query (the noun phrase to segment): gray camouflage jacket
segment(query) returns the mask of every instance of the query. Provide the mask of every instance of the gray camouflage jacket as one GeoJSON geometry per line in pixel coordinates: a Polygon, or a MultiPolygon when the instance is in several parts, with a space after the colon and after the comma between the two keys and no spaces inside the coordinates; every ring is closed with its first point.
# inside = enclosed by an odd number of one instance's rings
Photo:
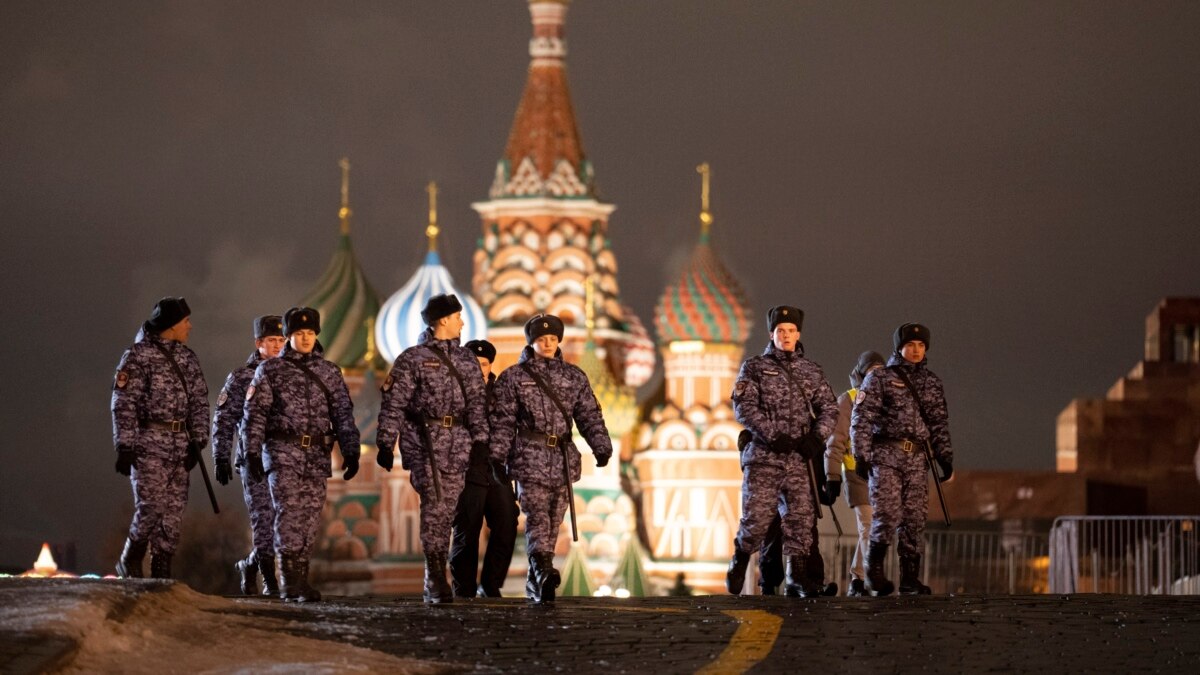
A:
{"type": "Polygon", "coordinates": [[[133,345],[122,354],[115,376],[111,399],[114,448],[126,448],[141,454],[181,460],[186,457],[189,436],[193,444],[202,447],[208,442],[208,390],[198,359],[193,351],[182,343],[163,339],[158,335],[140,330],[133,345]],[[180,432],[142,426],[146,422],[179,422],[180,432]],[[170,363],[167,358],[174,360],[186,381],[186,390],[170,363]],[[167,356],[158,348],[166,349],[167,356]]]}
{"type": "Polygon", "coordinates": [[[888,367],[876,369],[867,375],[853,409],[851,424],[854,453],[868,461],[894,467],[898,459],[887,453],[876,452],[879,441],[885,439],[910,440],[916,443],[930,442],[935,458],[952,463],[953,455],[948,427],[948,412],[942,383],[939,377],[926,368],[926,360],[912,365],[896,353],[888,360],[888,367]],[[897,373],[897,369],[903,369],[917,390],[914,396],[897,373]],[[930,421],[930,428],[926,427],[917,406],[918,396],[930,421]]]}

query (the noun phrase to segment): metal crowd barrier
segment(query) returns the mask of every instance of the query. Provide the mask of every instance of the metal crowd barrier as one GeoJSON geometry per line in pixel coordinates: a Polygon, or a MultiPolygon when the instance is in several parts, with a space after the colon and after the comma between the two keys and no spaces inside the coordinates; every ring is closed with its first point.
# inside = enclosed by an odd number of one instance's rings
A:
{"type": "MultiPolygon", "coordinates": [[[[1026,594],[1047,592],[1049,560],[1047,535],[1027,532],[934,530],[931,526],[925,533],[925,551],[922,563],[922,581],[938,594],[1026,594]]],[[[851,583],[849,570],[857,542],[857,537],[847,534],[840,537],[821,537],[820,544],[826,565],[826,579],[838,583],[842,595],[851,583]]],[[[893,582],[899,583],[898,561],[894,544],[889,551],[886,573],[893,582]]]]}
{"type": "Polygon", "coordinates": [[[1200,525],[1200,516],[1139,517],[1125,516],[1064,516],[1055,520],[1050,535],[1050,563],[1049,584],[1051,593],[1101,593],[1171,595],[1200,594],[1200,551],[1197,530],[1200,525]]]}

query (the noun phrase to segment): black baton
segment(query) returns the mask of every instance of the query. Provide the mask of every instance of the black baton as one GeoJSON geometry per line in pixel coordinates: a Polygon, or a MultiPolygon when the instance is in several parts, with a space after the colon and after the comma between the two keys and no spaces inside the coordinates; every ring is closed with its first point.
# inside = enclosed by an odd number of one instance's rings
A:
{"type": "Polygon", "coordinates": [[[925,456],[929,469],[933,476],[936,490],[938,495],[941,508],[943,512],[944,520],[947,527],[951,527],[951,519],[947,507],[940,481],[937,473],[934,467],[931,448],[929,442],[925,440],[924,444],[925,456]]]}
{"type": "Polygon", "coordinates": [[[211,482],[205,464],[198,448],[189,442],[188,445],[189,452],[191,452],[199,467],[210,501],[214,514],[220,514],[219,508],[211,482]]]}
{"type": "Polygon", "coordinates": [[[572,536],[573,541],[578,541],[577,525],[575,508],[573,498],[573,488],[569,468],[569,462],[566,444],[560,444],[561,452],[563,460],[563,467],[564,479],[567,489],[568,503],[572,536]]]}

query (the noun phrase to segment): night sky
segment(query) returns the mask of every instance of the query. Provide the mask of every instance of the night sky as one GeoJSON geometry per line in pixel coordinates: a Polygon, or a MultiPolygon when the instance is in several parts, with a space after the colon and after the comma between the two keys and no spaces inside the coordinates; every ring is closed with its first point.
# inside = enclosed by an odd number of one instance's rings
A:
{"type": "MultiPolygon", "coordinates": [[[[601,199],[618,206],[610,221],[623,297],[650,326],[654,304],[698,236],[699,162],[713,164],[714,247],[745,286],[760,324],[766,307],[787,302],[806,310],[803,343],[839,392],[860,350],[889,351],[892,329],[914,319],[932,327],[930,365],[945,381],[959,468],[1050,469],[1054,463],[1054,418],[1073,397],[1098,397],[1142,355],[1145,317],[1161,297],[1200,294],[1200,2],[872,2],[576,0],[567,16],[569,78],[585,151],[594,164],[601,199]]],[[[0,10],[0,193],[2,204],[3,477],[0,492],[0,565],[29,566],[41,540],[76,542],[84,569],[109,569],[98,542],[127,525],[129,482],[113,472],[109,396],[115,364],[159,296],[186,295],[194,311],[192,340],[215,396],[226,373],[249,354],[253,316],[281,312],[307,293],[332,255],[337,233],[341,155],[350,157],[354,244],[367,275],[383,301],[412,274],[425,252],[426,182],[439,181],[443,260],[464,287],[481,222],[468,204],[485,200],[525,79],[531,25],[522,0],[431,2],[7,2],[0,10]]],[[[234,513],[241,493],[231,484],[218,494],[234,513]]],[[[198,475],[193,474],[192,506],[205,507],[198,475]]],[[[757,353],[768,339],[761,324],[748,347],[757,353]]]]}

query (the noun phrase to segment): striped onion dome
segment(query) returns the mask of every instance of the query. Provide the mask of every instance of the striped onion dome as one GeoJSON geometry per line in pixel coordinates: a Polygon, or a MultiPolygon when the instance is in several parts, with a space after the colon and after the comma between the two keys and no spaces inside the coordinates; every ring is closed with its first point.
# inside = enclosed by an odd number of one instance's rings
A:
{"type": "Polygon", "coordinates": [[[610,372],[607,366],[596,354],[594,342],[589,337],[578,365],[586,374],[596,397],[602,407],[603,417],[610,436],[615,439],[623,438],[637,423],[638,409],[633,389],[617,382],[610,372]]]}
{"type": "MultiPolygon", "coordinates": [[[[366,279],[353,251],[348,233],[343,231],[333,258],[313,290],[301,301],[300,305],[318,309],[321,317],[321,329],[320,340],[325,349],[325,358],[343,367],[363,367],[363,358],[367,353],[368,320],[379,312],[378,296],[366,279]]],[[[383,363],[377,358],[370,366],[383,367],[383,363]]]]}
{"type": "Polygon", "coordinates": [[[485,339],[487,334],[486,318],[480,306],[471,296],[458,290],[454,285],[450,273],[442,264],[436,250],[438,232],[436,204],[437,186],[431,182],[427,188],[430,196],[430,222],[426,229],[430,247],[424,261],[410,280],[384,303],[375,326],[376,343],[384,358],[390,362],[406,349],[416,344],[426,325],[421,316],[421,311],[431,297],[441,294],[455,294],[463,306],[462,317],[464,324],[460,339],[462,344],[477,339],[485,339]]]}
{"type": "Polygon", "coordinates": [[[352,211],[349,206],[349,161],[344,157],[338,162],[342,170],[340,221],[340,238],[332,260],[312,291],[300,301],[300,305],[318,309],[321,319],[320,341],[324,348],[324,357],[344,368],[358,368],[366,366],[380,368],[386,365],[368,347],[368,321],[379,312],[378,296],[366,279],[353,251],[349,234],[352,211]]]}
{"type": "Polygon", "coordinates": [[[677,341],[694,341],[741,344],[748,338],[751,323],[745,295],[739,283],[715,255],[709,241],[709,231],[713,221],[708,204],[709,167],[706,163],[697,168],[704,177],[701,219],[702,226],[700,240],[689,259],[677,283],[667,287],[656,308],[656,327],[661,344],[677,341]]]}

